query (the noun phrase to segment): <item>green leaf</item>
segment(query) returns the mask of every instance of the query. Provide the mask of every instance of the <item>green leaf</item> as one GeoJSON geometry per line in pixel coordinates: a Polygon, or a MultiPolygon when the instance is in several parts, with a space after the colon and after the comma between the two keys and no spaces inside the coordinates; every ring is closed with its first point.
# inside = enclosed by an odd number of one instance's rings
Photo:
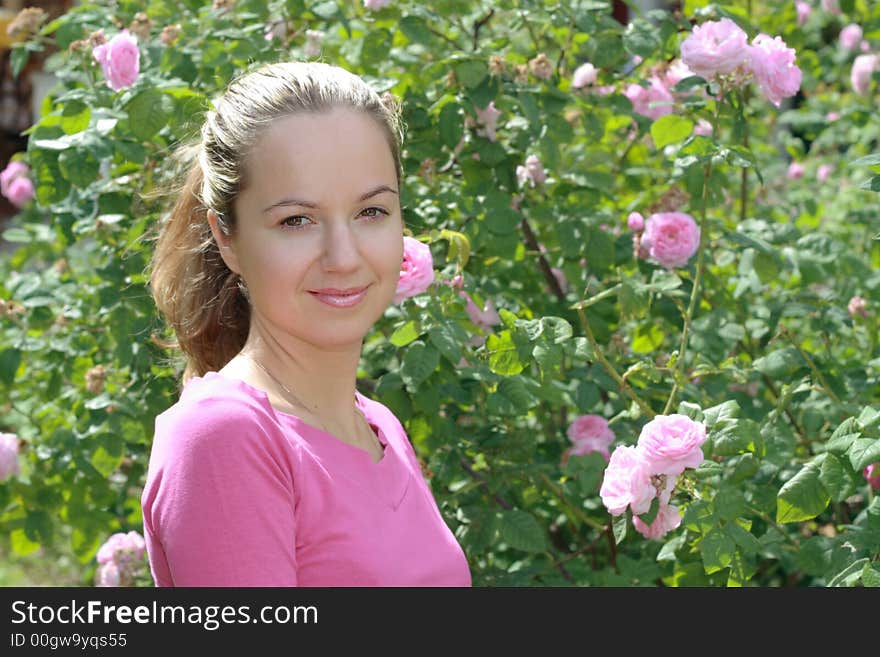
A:
{"type": "Polygon", "coordinates": [[[639,17],[631,19],[623,35],[623,44],[627,51],[644,58],[650,57],[661,44],[661,38],[659,29],[646,19],[639,17]]]}
{"type": "Polygon", "coordinates": [[[880,176],[875,176],[860,184],[859,188],[865,190],[877,192],[880,191],[880,176]]]}
{"type": "Polygon", "coordinates": [[[121,463],[125,455],[123,438],[118,435],[105,435],[100,438],[98,446],[92,454],[90,462],[102,476],[107,477],[115,471],[121,463]]]}
{"type": "Polygon", "coordinates": [[[519,355],[519,351],[510,330],[506,330],[499,333],[495,333],[489,336],[486,343],[486,348],[489,354],[489,366],[492,371],[503,376],[510,376],[518,374],[526,367],[519,355]]]}
{"type": "Polygon", "coordinates": [[[22,44],[15,44],[13,47],[10,58],[13,77],[17,79],[26,64],[27,64],[30,54],[29,50],[22,44]]]}
{"type": "Polygon", "coordinates": [[[739,488],[725,485],[717,493],[713,501],[717,518],[727,521],[733,521],[746,511],[746,501],[743,493],[739,488]]]}
{"type": "Polygon", "coordinates": [[[167,124],[169,117],[169,111],[170,99],[163,93],[155,89],[151,88],[136,95],[125,107],[129,117],[130,129],[137,138],[143,141],[149,140],[167,124]]]}
{"type": "Polygon", "coordinates": [[[862,576],[863,571],[870,562],[870,558],[862,558],[853,562],[828,580],[827,587],[853,587],[858,583],[862,576]]]}
{"type": "Polygon", "coordinates": [[[456,367],[460,361],[462,356],[461,345],[467,341],[469,336],[465,330],[456,322],[446,321],[431,328],[428,333],[430,343],[451,363],[456,367]]]}
{"type": "Polygon", "coordinates": [[[432,38],[432,35],[424,20],[416,16],[408,15],[402,17],[398,23],[398,26],[403,34],[413,43],[425,44],[429,44],[432,38]]]}
{"type": "Polygon", "coordinates": [[[499,525],[496,512],[488,509],[468,509],[465,514],[469,521],[464,537],[467,547],[480,553],[493,544],[498,531],[499,525]]]}
{"type": "Polygon", "coordinates": [[[850,162],[849,163],[849,167],[862,166],[880,166],[880,153],[875,153],[870,155],[864,156],[850,162]]]}
{"type": "Polygon", "coordinates": [[[598,227],[590,227],[586,233],[586,239],[587,241],[584,256],[592,269],[600,272],[611,268],[614,264],[614,255],[615,249],[613,240],[609,233],[598,227]]]}
{"type": "Polygon", "coordinates": [[[663,331],[655,322],[650,322],[639,326],[636,330],[632,341],[630,347],[633,352],[637,354],[644,354],[652,352],[662,345],[664,337],[663,331]]]}
{"type": "Polygon", "coordinates": [[[754,361],[754,367],[760,372],[774,379],[781,379],[789,376],[804,364],[800,355],[794,347],[787,347],[772,352],[769,354],[754,361]]]}
{"type": "Polygon", "coordinates": [[[689,136],[693,129],[693,123],[686,118],[675,114],[668,114],[658,118],[651,126],[650,130],[652,138],[655,144],[655,148],[659,150],[670,144],[681,142],[689,136]]]}
{"type": "Polygon", "coordinates": [[[439,118],[439,135],[441,140],[448,148],[452,149],[458,144],[462,137],[463,133],[463,121],[460,104],[455,103],[447,103],[441,110],[439,118]]]}
{"type": "Polygon", "coordinates": [[[397,328],[393,333],[389,339],[392,344],[398,347],[402,347],[416,340],[421,334],[418,321],[412,320],[397,328]]]}
{"type": "Polygon", "coordinates": [[[846,453],[852,445],[855,440],[861,436],[861,428],[859,422],[854,418],[850,417],[845,420],[837,428],[832,434],[825,446],[827,451],[838,455],[842,455],[846,453]]]}
{"type": "Polygon", "coordinates": [[[876,425],[880,425],[880,411],[871,407],[865,407],[862,411],[857,419],[862,428],[867,429],[872,428],[876,425]]]}
{"type": "Polygon", "coordinates": [[[730,537],[721,530],[717,528],[713,528],[700,540],[699,547],[705,572],[709,574],[720,571],[730,565],[736,552],[736,544],[730,537]]]}
{"type": "Polygon", "coordinates": [[[338,8],[336,0],[327,0],[327,1],[317,4],[311,7],[311,11],[320,18],[326,19],[330,19],[337,15],[338,8]]]}
{"type": "Polygon", "coordinates": [[[415,392],[418,386],[431,376],[439,364],[440,355],[437,350],[421,341],[416,341],[410,345],[404,357],[401,369],[401,376],[409,392],[415,392]]]}
{"type": "Polygon", "coordinates": [[[501,539],[513,548],[528,552],[542,552],[547,548],[545,531],[531,513],[520,510],[511,510],[502,514],[500,527],[501,539]]]}
{"type": "Polygon", "coordinates": [[[12,386],[15,379],[16,373],[21,363],[22,358],[22,354],[21,350],[14,348],[6,348],[0,352],[0,382],[7,386],[12,386]]]}
{"type": "Polygon", "coordinates": [[[572,337],[573,333],[572,327],[570,323],[561,317],[549,316],[545,316],[540,321],[543,328],[543,334],[555,344],[559,344],[567,340],[572,337]]]}
{"type": "Polygon", "coordinates": [[[708,502],[704,500],[697,500],[686,507],[681,524],[689,529],[702,534],[706,534],[714,527],[716,523],[713,506],[708,502]]]}
{"type": "Polygon", "coordinates": [[[528,390],[521,377],[513,376],[500,381],[497,391],[489,396],[488,405],[488,411],[494,414],[515,416],[523,414],[538,402],[537,398],[528,390]]]}
{"type": "Polygon", "coordinates": [[[460,60],[453,65],[453,69],[458,80],[467,88],[473,88],[479,85],[488,74],[488,69],[485,63],[481,60],[460,60]]]}
{"type": "Polygon", "coordinates": [[[754,535],[736,522],[728,522],[723,528],[726,534],[742,549],[745,554],[755,555],[762,551],[762,545],[754,535]]]}
{"type": "Polygon", "coordinates": [[[862,575],[862,582],[865,587],[880,587],[880,568],[872,565],[867,565],[864,569],[862,575]]]}
{"type": "Polygon", "coordinates": [[[855,491],[855,486],[845,466],[835,454],[823,454],[819,474],[819,479],[834,501],[842,501],[851,495],[855,491]]]}
{"type": "Polygon", "coordinates": [[[680,533],[664,544],[657,556],[657,561],[677,561],[676,551],[684,545],[686,536],[685,533],[680,533]]]}
{"type": "Polygon", "coordinates": [[[830,501],[830,497],[819,478],[820,466],[815,460],[807,464],[793,477],[783,485],[777,496],[777,511],[776,520],[781,523],[798,522],[814,518],[825,509],[830,501]]]}
{"type": "Polygon", "coordinates": [[[65,103],[61,116],[60,126],[65,133],[69,135],[84,131],[88,126],[92,115],[90,107],[84,102],[77,100],[72,100],[65,103]]]}
{"type": "Polygon", "coordinates": [[[854,441],[847,453],[854,470],[860,471],[871,464],[880,461],[880,439],[876,438],[861,438],[854,441]]]}
{"type": "Polygon", "coordinates": [[[704,421],[708,429],[720,429],[729,424],[735,424],[740,412],[739,404],[734,400],[730,400],[718,405],[704,410],[703,413],[704,421]]]}
{"type": "Polygon", "coordinates": [[[708,436],[713,446],[712,453],[721,456],[731,456],[748,452],[752,452],[761,455],[764,451],[764,441],[760,433],[760,426],[752,420],[736,420],[735,424],[727,426],[721,432],[710,431],[708,436]]]}
{"type": "Polygon", "coordinates": [[[13,553],[18,556],[26,556],[39,549],[41,543],[30,540],[23,529],[14,529],[10,535],[10,542],[13,553]]]}
{"type": "Polygon", "coordinates": [[[618,516],[614,517],[612,521],[612,529],[616,545],[619,545],[625,538],[627,531],[628,522],[626,513],[623,513],[618,516]]]}
{"type": "Polygon", "coordinates": [[[60,154],[58,161],[59,167],[63,175],[67,179],[76,187],[82,189],[86,188],[90,185],[98,178],[100,166],[99,162],[91,154],[81,152],[80,149],[68,149],[60,154]]]}

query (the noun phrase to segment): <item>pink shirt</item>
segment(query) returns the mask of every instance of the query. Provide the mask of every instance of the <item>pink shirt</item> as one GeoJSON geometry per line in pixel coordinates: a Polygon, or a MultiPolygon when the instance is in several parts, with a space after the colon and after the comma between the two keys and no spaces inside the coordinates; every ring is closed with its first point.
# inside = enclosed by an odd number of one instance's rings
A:
{"type": "Polygon", "coordinates": [[[375,464],[368,453],[271,406],[265,393],[241,381],[212,372],[188,381],[178,402],[156,418],[156,430],[142,502],[146,543],[153,579],[160,586],[471,586],[470,570],[463,552],[441,516],[403,427],[387,407],[356,392],[356,401],[385,447],[383,458],[375,464]]]}

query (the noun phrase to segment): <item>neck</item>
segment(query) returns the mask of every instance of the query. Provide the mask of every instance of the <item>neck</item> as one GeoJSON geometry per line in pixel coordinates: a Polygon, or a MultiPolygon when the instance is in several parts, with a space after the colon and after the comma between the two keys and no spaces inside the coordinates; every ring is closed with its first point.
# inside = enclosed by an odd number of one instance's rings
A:
{"type": "MultiPolygon", "coordinates": [[[[310,413],[320,418],[329,425],[335,423],[346,425],[351,422],[361,348],[360,344],[334,349],[327,349],[285,336],[283,342],[256,322],[252,327],[247,341],[241,352],[255,359],[270,372],[272,376],[292,392],[310,413]]],[[[278,391],[283,397],[284,391],[278,391]]]]}

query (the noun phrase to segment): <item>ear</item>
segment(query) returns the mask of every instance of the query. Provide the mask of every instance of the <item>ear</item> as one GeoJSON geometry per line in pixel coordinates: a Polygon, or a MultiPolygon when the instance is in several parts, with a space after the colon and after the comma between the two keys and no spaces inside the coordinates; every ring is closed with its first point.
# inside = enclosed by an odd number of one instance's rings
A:
{"type": "Polygon", "coordinates": [[[221,257],[229,269],[234,272],[240,274],[241,272],[239,265],[238,259],[236,255],[232,238],[224,233],[220,227],[219,219],[215,211],[208,209],[206,215],[214,240],[218,247],[221,257]]]}

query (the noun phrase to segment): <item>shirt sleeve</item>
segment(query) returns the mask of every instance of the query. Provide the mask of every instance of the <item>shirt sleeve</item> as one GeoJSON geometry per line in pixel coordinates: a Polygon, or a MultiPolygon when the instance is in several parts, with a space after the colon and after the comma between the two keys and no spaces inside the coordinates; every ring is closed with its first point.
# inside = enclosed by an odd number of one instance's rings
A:
{"type": "Polygon", "coordinates": [[[157,423],[150,474],[144,497],[144,520],[156,538],[156,548],[162,549],[169,576],[175,586],[297,586],[294,502],[292,468],[282,445],[259,420],[258,411],[234,400],[201,400],[157,423]]]}

